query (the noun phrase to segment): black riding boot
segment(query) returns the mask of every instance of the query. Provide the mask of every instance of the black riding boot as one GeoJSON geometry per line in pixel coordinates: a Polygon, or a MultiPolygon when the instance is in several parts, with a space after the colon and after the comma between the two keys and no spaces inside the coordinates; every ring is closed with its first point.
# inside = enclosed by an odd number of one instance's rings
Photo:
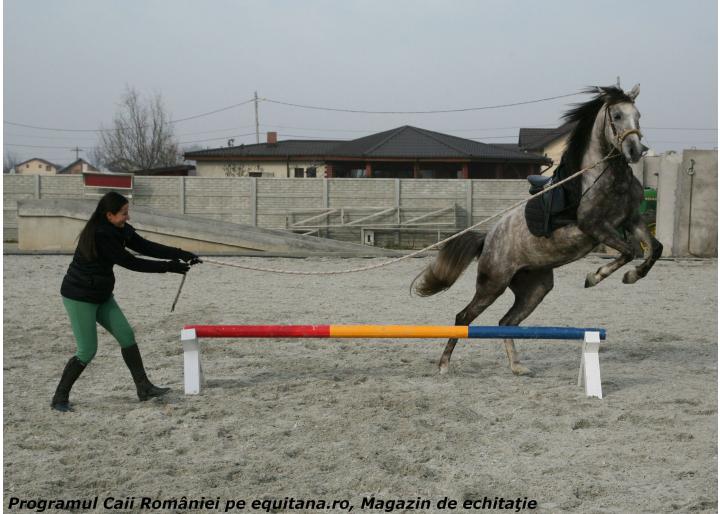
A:
{"type": "Polygon", "coordinates": [[[135,345],[121,349],[122,355],[125,362],[130,371],[136,386],[138,397],[140,401],[145,401],[153,397],[162,396],[168,392],[171,388],[157,387],[151,383],[147,377],[137,343],[135,345]]]}
{"type": "Polygon", "coordinates": [[[66,412],[74,410],[70,407],[69,400],[70,391],[74,383],[84,370],[86,365],[75,356],[70,358],[65,367],[61,378],[51,402],[51,408],[62,412],[66,412]]]}

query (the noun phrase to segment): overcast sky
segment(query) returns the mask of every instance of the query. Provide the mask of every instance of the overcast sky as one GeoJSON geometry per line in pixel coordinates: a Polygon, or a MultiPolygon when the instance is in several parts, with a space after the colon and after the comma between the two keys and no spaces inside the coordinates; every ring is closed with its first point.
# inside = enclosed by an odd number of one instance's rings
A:
{"type": "MultiPolygon", "coordinates": [[[[94,132],[70,132],[108,127],[126,86],[145,94],[160,93],[173,120],[194,116],[250,100],[256,90],[260,98],[326,108],[372,111],[421,111],[475,108],[523,102],[576,93],[590,85],[613,85],[619,75],[623,88],[642,84],[638,102],[646,144],[657,151],[717,147],[718,53],[716,0],[607,0],[600,2],[569,0],[524,1],[502,0],[398,0],[358,1],[315,0],[207,1],[8,0],[4,1],[3,149],[21,159],[37,156],[64,165],[76,158],[69,148],[79,146],[86,158],[96,141],[94,132]],[[67,131],[20,127],[7,122],[67,131]]],[[[261,142],[267,131],[277,131],[280,139],[350,139],[407,124],[490,143],[517,143],[518,127],[558,127],[562,113],[583,95],[511,107],[438,114],[369,114],[306,109],[263,101],[259,103],[261,142]]],[[[235,144],[256,142],[253,103],[174,124],[176,137],[185,146],[218,147],[234,137],[235,144]]]]}

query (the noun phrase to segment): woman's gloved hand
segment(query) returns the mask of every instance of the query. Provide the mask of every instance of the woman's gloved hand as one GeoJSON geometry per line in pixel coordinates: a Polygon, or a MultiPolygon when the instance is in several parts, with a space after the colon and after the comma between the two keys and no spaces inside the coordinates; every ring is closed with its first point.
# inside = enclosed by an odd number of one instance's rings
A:
{"type": "Polygon", "coordinates": [[[203,262],[197,255],[193,253],[188,251],[180,250],[180,259],[186,262],[190,265],[194,265],[203,262]]]}
{"type": "Polygon", "coordinates": [[[173,273],[184,274],[188,272],[190,268],[190,265],[175,259],[166,262],[168,267],[167,271],[173,273]]]}

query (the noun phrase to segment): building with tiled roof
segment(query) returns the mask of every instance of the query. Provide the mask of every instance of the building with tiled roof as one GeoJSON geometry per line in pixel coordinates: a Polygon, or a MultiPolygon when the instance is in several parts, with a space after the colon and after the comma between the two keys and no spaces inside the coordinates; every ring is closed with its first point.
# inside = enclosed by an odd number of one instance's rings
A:
{"type": "Polygon", "coordinates": [[[78,159],[66,166],[58,170],[56,174],[80,174],[84,172],[97,172],[100,170],[82,158],[78,158],[78,159]]]}
{"type": "Polygon", "coordinates": [[[510,149],[410,126],[400,127],[349,141],[327,140],[294,140],[278,141],[276,133],[270,132],[266,143],[246,145],[187,152],[183,158],[196,161],[197,176],[350,177],[389,178],[521,178],[538,173],[540,167],[549,165],[552,161],[536,154],[510,149]]]}
{"type": "Polygon", "coordinates": [[[570,134],[575,127],[575,123],[565,123],[559,127],[550,129],[542,128],[521,128],[519,132],[518,143],[518,147],[520,150],[537,154],[550,158],[554,164],[549,169],[545,170],[545,174],[551,174],[560,161],[562,155],[566,148],[567,142],[570,134]]]}
{"type": "Polygon", "coordinates": [[[14,174],[40,175],[55,175],[61,166],[41,158],[32,158],[17,164],[14,168],[14,174]]]}

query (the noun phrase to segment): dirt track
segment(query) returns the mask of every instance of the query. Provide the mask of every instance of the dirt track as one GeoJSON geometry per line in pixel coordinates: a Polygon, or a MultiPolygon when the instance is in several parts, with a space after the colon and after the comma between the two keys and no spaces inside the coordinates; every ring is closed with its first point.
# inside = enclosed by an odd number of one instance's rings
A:
{"type": "MultiPolygon", "coordinates": [[[[448,376],[438,376],[436,365],[445,341],[216,340],[207,342],[203,357],[208,384],[202,396],[182,395],[182,353],[178,335],[183,323],[309,323],[450,324],[473,295],[474,264],[448,293],[425,299],[408,296],[409,283],[430,259],[413,260],[367,273],[320,277],[273,275],[205,264],[191,271],[175,313],[168,313],[180,279],[178,275],[146,275],[119,270],[116,298],[134,327],[152,381],[174,388],[164,400],[139,403],[115,342],[101,329],[99,353],[75,386],[71,399],[77,412],[62,415],[47,406],[64,364],[75,348],[58,290],[69,256],[5,256],[4,263],[4,507],[10,498],[99,498],[100,504],[109,497],[254,499],[258,498],[347,499],[359,512],[363,496],[386,500],[421,497],[431,499],[433,512],[438,499],[527,498],[538,501],[538,512],[717,512],[717,261],[660,261],[647,278],[632,286],[622,285],[620,272],[593,289],[583,290],[584,275],[602,263],[591,257],[558,270],[554,290],[525,325],[606,326],[609,339],[601,354],[605,400],[587,399],[576,385],[579,357],[579,342],[517,342],[524,363],[535,372],[531,378],[511,375],[500,340],[458,344],[448,376]]],[[[352,268],[377,261],[357,260],[245,259],[234,260],[266,267],[307,270],[352,268]]],[[[508,292],[475,323],[495,324],[513,301],[508,292]]]]}

